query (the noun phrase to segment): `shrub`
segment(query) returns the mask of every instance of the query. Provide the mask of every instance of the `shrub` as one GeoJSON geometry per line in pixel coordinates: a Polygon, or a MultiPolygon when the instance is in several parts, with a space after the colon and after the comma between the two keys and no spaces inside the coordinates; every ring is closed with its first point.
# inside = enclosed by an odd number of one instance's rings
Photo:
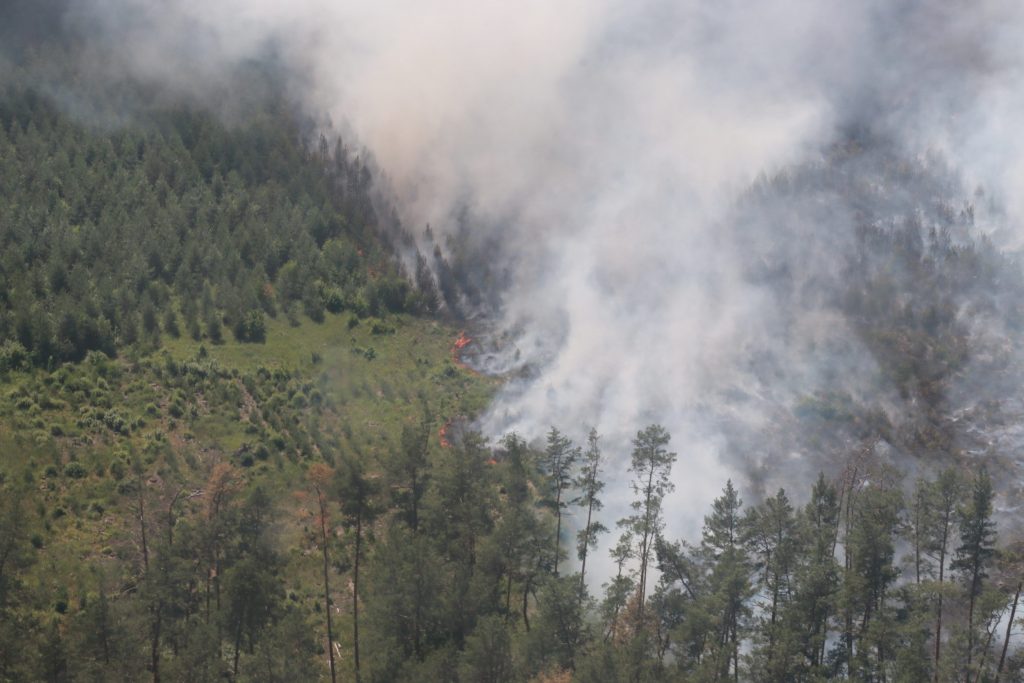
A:
{"type": "Polygon", "coordinates": [[[69,478],[76,479],[81,479],[87,476],[88,472],[84,465],[77,461],[70,461],[64,468],[64,475],[69,478]]]}
{"type": "Polygon", "coordinates": [[[249,311],[236,322],[234,329],[234,333],[237,340],[245,342],[264,342],[266,338],[266,324],[263,311],[258,309],[254,309],[249,311]]]}
{"type": "Polygon", "coordinates": [[[129,424],[120,414],[110,409],[109,411],[105,412],[102,419],[107,428],[116,433],[125,435],[129,434],[130,430],[129,424]]]}
{"type": "Polygon", "coordinates": [[[330,313],[339,313],[343,310],[345,303],[343,294],[339,288],[333,286],[324,288],[322,293],[323,305],[330,313]]]}
{"type": "Polygon", "coordinates": [[[19,370],[28,366],[29,360],[29,354],[23,345],[16,341],[8,340],[0,345],[0,372],[5,372],[11,370],[19,370]]]}
{"type": "Polygon", "coordinates": [[[124,477],[126,473],[125,463],[121,459],[116,459],[109,465],[109,470],[112,477],[117,481],[121,481],[124,477]]]}

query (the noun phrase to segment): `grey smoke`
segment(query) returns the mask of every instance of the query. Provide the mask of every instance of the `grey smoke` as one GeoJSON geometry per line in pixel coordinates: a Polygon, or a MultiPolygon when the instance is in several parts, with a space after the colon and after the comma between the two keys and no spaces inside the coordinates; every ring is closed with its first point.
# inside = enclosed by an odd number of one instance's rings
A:
{"type": "MultiPolygon", "coordinates": [[[[511,331],[531,378],[511,383],[481,423],[494,436],[510,429],[534,437],[554,423],[582,440],[588,425],[599,426],[610,461],[609,517],[625,507],[629,436],[649,421],[663,422],[673,435],[677,490],[668,503],[669,534],[693,536],[705,508],[729,476],[761,486],[794,485],[830,465],[802,444],[777,434],[803,396],[837,385],[855,397],[868,396],[897,423],[909,409],[889,386],[879,386],[876,362],[841,315],[817,295],[833,284],[852,245],[861,210],[834,188],[787,198],[747,190],[758,179],[797,169],[828,168],[830,144],[858,127],[943,179],[950,197],[972,199],[977,184],[1001,199],[1004,210],[979,211],[974,229],[1013,249],[1023,236],[1011,227],[1022,212],[1024,80],[1024,10],[1013,0],[865,0],[845,4],[805,0],[591,0],[500,2],[394,2],[206,0],[81,0],[65,19],[93,37],[96,68],[151,80],[174,92],[211,96],[229,90],[235,67],[271,54],[291,73],[290,94],[324,125],[350,130],[384,168],[407,226],[452,230],[461,211],[471,209],[472,229],[498,239],[512,279],[490,324],[511,331]]],[[[933,199],[895,190],[869,193],[873,221],[883,221],[930,209],[933,199]]],[[[883,183],[867,156],[864,168],[843,167],[855,183],[883,183]]],[[[975,334],[995,346],[1011,333],[986,325],[975,334]]]]}

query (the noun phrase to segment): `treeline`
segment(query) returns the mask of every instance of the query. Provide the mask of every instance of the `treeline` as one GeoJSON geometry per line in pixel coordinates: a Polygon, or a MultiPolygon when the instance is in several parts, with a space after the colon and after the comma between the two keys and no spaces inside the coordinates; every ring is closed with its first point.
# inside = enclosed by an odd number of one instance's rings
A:
{"type": "Polygon", "coordinates": [[[586,666],[578,667],[574,680],[705,681],[808,681],[831,680],[886,681],[1019,681],[1022,660],[1011,645],[1023,573],[1019,554],[1013,550],[997,551],[992,482],[984,467],[968,478],[955,469],[944,470],[933,479],[920,478],[907,493],[897,473],[873,461],[869,450],[852,456],[845,470],[833,481],[821,475],[798,507],[782,489],[759,505],[745,508],[737,490],[729,481],[706,517],[699,542],[673,541],[661,536],[660,492],[646,483],[665,476],[674,456],[668,454],[653,478],[637,456],[644,453],[642,433],[634,444],[633,465],[636,516],[619,522],[625,531],[613,550],[621,571],[607,588],[586,666]],[[645,530],[654,528],[654,557],[661,576],[651,590],[647,588],[645,530]]]}
{"type": "Polygon", "coordinates": [[[190,336],[220,342],[229,330],[239,341],[262,341],[266,333],[265,316],[284,315],[297,324],[300,313],[321,321],[326,312],[350,311],[356,315],[435,309],[439,299],[429,272],[419,276],[420,290],[405,278],[383,236],[396,225],[375,206],[370,167],[338,141],[306,144],[309,134],[281,102],[229,127],[210,114],[186,108],[159,110],[112,130],[78,122],[31,86],[12,79],[0,88],[0,325],[0,343],[12,354],[42,366],[81,359],[91,349],[113,355],[119,347],[140,343],[156,346],[161,334],[190,336]]]}
{"type": "Polygon", "coordinates": [[[34,589],[23,582],[36,541],[23,485],[8,480],[0,508],[0,680],[318,680],[497,682],[510,681],[1020,681],[1024,663],[1014,641],[1022,574],[1021,555],[996,539],[991,478],[983,467],[967,476],[949,468],[906,489],[896,474],[861,451],[834,481],[820,475],[798,505],[782,490],[758,505],[746,506],[730,481],[708,511],[699,540],[666,538],[664,503],[673,491],[669,434],[656,424],[637,433],[630,469],[633,503],[624,519],[607,520],[601,501],[604,459],[596,431],[579,447],[553,428],[542,451],[511,434],[493,449],[474,433],[445,449],[430,448],[434,422],[426,416],[420,425],[405,427],[400,447],[372,467],[355,457],[327,452],[307,469],[297,520],[284,518],[280,502],[228,461],[213,465],[198,487],[149,470],[137,459],[122,483],[132,514],[134,541],[119,572],[98,565],[82,573],[74,600],[59,596],[51,611],[27,609],[34,589]],[[611,549],[614,570],[596,595],[587,588],[597,541],[614,520],[619,533],[611,549]],[[288,554],[305,556],[309,576],[284,576],[281,569],[288,554]]]}

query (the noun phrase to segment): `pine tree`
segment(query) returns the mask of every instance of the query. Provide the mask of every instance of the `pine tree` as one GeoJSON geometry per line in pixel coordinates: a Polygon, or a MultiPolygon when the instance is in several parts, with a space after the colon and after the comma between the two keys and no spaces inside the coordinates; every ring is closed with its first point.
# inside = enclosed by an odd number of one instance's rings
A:
{"type": "Polygon", "coordinates": [[[513,586],[518,582],[521,595],[519,611],[525,630],[530,631],[529,598],[536,590],[542,571],[551,559],[550,535],[551,529],[536,513],[534,500],[531,494],[531,481],[535,473],[532,466],[532,455],[526,443],[514,433],[503,438],[502,444],[506,450],[503,465],[499,474],[505,494],[500,517],[491,536],[498,549],[502,567],[499,573],[504,573],[503,608],[507,619],[511,619],[515,612],[512,607],[513,586]]]}
{"type": "Polygon", "coordinates": [[[799,523],[804,553],[795,572],[793,597],[783,617],[788,629],[794,630],[804,659],[804,671],[810,676],[819,676],[823,674],[830,616],[834,613],[839,579],[839,566],[835,557],[840,512],[837,489],[820,474],[813,487],[810,500],[801,512],[799,523]]]}
{"type": "Polygon", "coordinates": [[[711,514],[705,517],[702,535],[702,552],[709,561],[710,571],[706,610],[716,615],[716,625],[709,643],[709,667],[715,680],[725,680],[731,667],[734,680],[739,681],[739,648],[743,623],[750,611],[747,602],[752,593],[749,577],[749,561],[744,544],[745,530],[741,514],[742,502],[730,479],[721,496],[713,501],[711,514]]]}
{"type": "Polygon", "coordinates": [[[633,513],[619,522],[631,535],[636,545],[635,556],[640,562],[637,586],[637,598],[638,619],[642,622],[647,581],[648,569],[655,541],[659,535],[664,524],[662,517],[662,502],[666,494],[674,490],[674,485],[669,478],[676,454],[665,449],[671,439],[669,434],[661,425],[653,424],[638,432],[633,442],[634,448],[629,471],[634,475],[631,487],[635,498],[631,504],[633,513]]]}
{"type": "Polygon", "coordinates": [[[850,559],[849,567],[844,575],[842,596],[848,622],[855,626],[848,633],[847,651],[854,654],[846,662],[850,676],[865,678],[880,677],[893,653],[888,650],[887,634],[891,627],[892,616],[887,601],[889,590],[899,574],[893,563],[895,556],[895,535],[902,503],[900,492],[879,482],[869,482],[862,489],[856,499],[849,532],[845,540],[850,559]]]}
{"type": "Polygon", "coordinates": [[[361,680],[359,621],[360,587],[360,569],[365,553],[364,546],[365,534],[380,512],[376,500],[378,493],[378,482],[367,474],[361,461],[351,457],[343,458],[335,477],[335,493],[339,499],[342,517],[353,538],[351,551],[353,588],[352,609],[353,639],[353,656],[355,679],[357,683],[361,680]]]}
{"type": "Polygon", "coordinates": [[[551,491],[549,503],[555,512],[556,522],[553,561],[553,575],[558,576],[558,566],[561,555],[560,547],[562,518],[568,504],[564,494],[573,486],[575,462],[580,458],[580,450],[572,445],[572,441],[566,437],[553,426],[547,436],[547,442],[542,461],[542,467],[547,477],[551,491]]]}
{"type": "Polygon", "coordinates": [[[330,467],[322,463],[317,463],[310,467],[308,477],[309,483],[316,495],[319,513],[316,520],[320,531],[320,541],[322,552],[323,566],[324,607],[326,619],[327,646],[332,683],[336,683],[336,672],[334,652],[334,643],[331,614],[332,602],[330,595],[329,576],[330,561],[329,557],[327,523],[328,515],[327,498],[334,472],[330,467]]]}
{"type": "Polygon", "coordinates": [[[384,463],[387,469],[393,503],[398,507],[405,522],[415,534],[419,532],[420,516],[423,496],[429,484],[429,441],[432,431],[433,418],[426,410],[418,426],[405,425],[402,431],[399,451],[384,463]]]}
{"type": "Polygon", "coordinates": [[[603,509],[603,503],[598,497],[605,485],[601,478],[601,470],[602,456],[599,445],[599,437],[596,430],[592,428],[589,433],[587,449],[583,456],[583,465],[574,485],[582,492],[575,502],[581,507],[586,509],[586,522],[577,535],[577,555],[581,563],[580,576],[580,588],[581,600],[584,593],[585,582],[586,562],[589,551],[596,548],[599,534],[606,532],[607,528],[600,522],[593,518],[594,513],[603,509]]]}
{"type": "Polygon", "coordinates": [[[775,496],[764,502],[762,506],[748,510],[744,523],[748,542],[755,559],[755,568],[760,570],[761,584],[767,593],[767,613],[759,630],[763,641],[763,657],[766,674],[774,680],[781,680],[780,673],[784,673],[787,659],[786,648],[777,644],[783,631],[781,616],[792,597],[792,581],[798,558],[799,545],[797,520],[793,509],[784,490],[780,489],[775,496]],[[783,651],[782,657],[776,657],[776,649],[783,651]]]}
{"type": "Polygon", "coordinates": [[[448,611],[446,626],[455,642],[461,644],[470,631],[475,619],[478,598],[473,589],[477,572],[480,546],[493,528],[494,492],[487,463],[489,456],[485,440],[479,434],[469,433],[451,447],[443,450],[442,457],[434,467],[429,491],[425,499],[424,514],[425,532],[433,538],[440,553],[450,568],[449,587],[445,601],[448,611]]]}
{"type": "Polygon", "coordinates": [[[949,556],[949,549],[957,520],[957,511],[961,503],[963,489],[959,474],[954,468],[948,468],[941,473],[936,481],[919,484],[918,489],[923,493],[915,494],[915,511],[924,517],[922,547],[925,554],[935,562],[937,587],[936,611],[934,635],[933,675],[935,683],[938,683],[940,672],[945,572],[949,556]],[[918,502],[918,495],[923,495],[923,501],[918,502]]]}
{"type": "Polygon", "coordinates": [[[628,601],[630,594],[636,589],[636,584],[626,568],[627,562],[634,558],[633,540],[629,531],[624,531],[615,546],[609,551],[616,567],[616,574],[605,586],[605,598],[602,604],[602,614],[606,629],[605,640],[613,642],[617,641],[620,631],[619,627],[621,615],[628,601]]]}
{"type": "Polygon", "coordinates": [[[987,469],[983,465],[972,482],[969,500],[959,509],[960,544],[956,549],[950,568],[958,572],[967,592],[968,603],[967,650],[964,672],[969,676],[974,648],[975,626],[975,607],[988,574],[989,567],[995,554],[995,523],[992,519],[994,493],[987,469]]]}

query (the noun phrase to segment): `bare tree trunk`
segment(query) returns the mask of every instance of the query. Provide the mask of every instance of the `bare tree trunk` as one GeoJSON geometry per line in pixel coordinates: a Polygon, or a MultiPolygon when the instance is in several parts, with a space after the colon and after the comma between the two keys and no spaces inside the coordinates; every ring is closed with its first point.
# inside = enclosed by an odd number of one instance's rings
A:
{"type": "Polygon", "coordinates": [[[1008,622],[1003,645],[994,683],[998,683],[1002,671],[1004,666],[1016,611],[1022,588],[1022,583],[1018,582],[1013,601],[1008,622]]]}
{"type": "Polygon", "coordinates": [[[328,649],[331,677],[332,683],[336,683],[336,675],[333,642],[329,582],[329,562],[326,527],[326,511],[322,493],[317,489],[320,512],[320,520],[323,558],[323,567],[324,589],[326,620],[328,643],[328,649]]]}
{"type": "Polygon", "coordinates": [[[357,515],[356,526],[355,553],[353,573],[353,625],[354,641],[353,645],[354,655],[355,677],[356,683],[360,683],[360,657],[359,634],[359,611],[358,607],[359,597],[359,575],[362,535],[361,533],[362,523],[362,515],[357,515]]]}
{"type": "Polygon", "coordinates": [[[646,491],[645,506],[645,519],[641,544],[641,556],[639,589],[638,616],[638,624],[642,624],[643,620],[645,591],[649,550],[649,543],[651,532],[650,527],[653,521],[650,519],[651,497],[653,486],[654,466],[650,468],[649,480],[646,491]]]}
{"type": "Polygon", "coordinates": [[[234,655],[232,679],[236,679],[238,674],[238,669],[240,656],[242,629],[243,619],[239,618],[238,624],[236,630],[234,642],[234,655]]]}
{"type": "Polygon", "coordinates": [[[144,565],[144,569],[148,572],[149,566],[149,557],[146,528],[145,513],[142,477],[140,475],[138,483],[137,511],[140,527],[140,533],[143,557],[144,565]]]}
{"type": "Polygon", "coordinates": [[[734,680],[735,683],[739,683],[738,651],[738,635],[736,622],[734,621],[732,629],[732,652],[733,658],[734,680]]]}
{"type": "Polygon", "coordinates": [[[921,546],[920,539],[921,517],[921,496],[919,493],[918,499],[915,503],[914,520],[914,542],[915,564],[915,583],[919,585],[921,581],[921,546]]]}
{"type": "Polygon", "coordinates": [[[220,574],[220,566],[219,549],[215,550],[214,565],[214,574],[213,578],[215,594],[215,603],[218,617],[216,620],[217,644],[218,656],[222,651],[222,629],[221,620],[219,616],[221,612],[221,597],[220,574]]]}
{"type": "Polygon", "coordinates": [[[975,683],[981,683],[982,675],[989,650],[997,628],[999,619],[996,618],[990,629],[986,628],[987,633],[985,646],[981,654],[981,658],[978,664],[978,670],[975,679],[975,683]]]}
{"type": "Polygon", "coordinates": [[[938,683],[939,679],[939,670],[941,650],[941,637],[943,613],[943,601],[942,588],[944,580],[945,558],[948,542],[949,527],[950,527],[948,511],[944,517],[942,538],[939,551],[939,591],[937,607],[936,629],[935,634],[934,667],[934,683],[938,683]]]}
{"type": "Polygon", "coordinates": [[[965,670],[965,678],[969,680],[974,644],[974,640],[973,621],[976,598],[974,587],[977,582],[977,569],[973,577],[971,587],[972,585],[971,595],[969,600],[967,644],[967,654],[965,670]]]}
{"type": "Polygon", "coordinates": [[[560,481],[556,481],[557,488],[555,505],[556,509],[556,530],[555,537],[554,560],[554,576],[558,577],[558,570],[560,546],[560,535],[562,512],[560,501],[562,492],[560,481]]]}
{"type": "Polygon", "coordinates": [[[150,657],[151,661],[151,669],[153,676],[153,683],[160,683],[160,677],[159,669],[160,659],[160,641],[162,621],[162,600],[158,602],[155,612],[152,630],[151,647],[150,657]]]}
{"type": "Polygon", "coordinates": [[[530,630],[530,625],[528,617],[528,600],[530,585],[532,581],[532,576],[527,576],[524,581],[522,607],[522,614],[525,628],[528,633],[530,630]]]}
{"type": "Polygon", "coordinates": [[[585,577],[586,563],[589,547],[592,519],[592,515],[594,499],[593,494],[589,498],[587,519],[584,534],[584,542],[581,561],[580,584],[580,603],[582,603],[585,584],[584,577],[585,577]]]}
{"type": "Polygon", "coordinates": [[[510,618],[511,608],[512,580],[513,576],[511,566],[508,571],[508,576],[506,586],[506,601],[505,599],[506,618],[510,618]]]}

